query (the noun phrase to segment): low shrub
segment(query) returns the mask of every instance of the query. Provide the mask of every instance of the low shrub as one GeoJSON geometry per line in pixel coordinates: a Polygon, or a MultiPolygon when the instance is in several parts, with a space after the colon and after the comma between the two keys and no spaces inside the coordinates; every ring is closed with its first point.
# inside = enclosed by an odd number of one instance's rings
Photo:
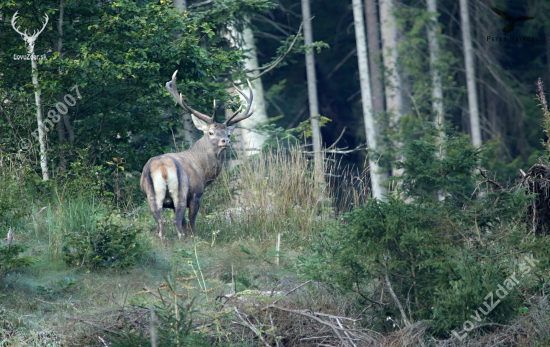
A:
{"type": "MultiPolygon", "coordinates": [[[[301,258],[299,264],[301,272],[311,279],[333,283],[359,294],[358,305],[372,304],[374,298],[384,297],[384,291],[394,291],[397,297],[384,301],[390,305],[374,309],[375,322],[382,330],[388,317],[398,317],[402,315],[396,304],[397,298],[407,309],[405,320],[413,321],[430,321],[433,335],[446,338],[452,329],[460,330],[464,321],[469,319],[484,302],[489,294],[496,291],[505,280],[516,271],[517,260],[532,252],[536,258],[545,248],[521,237],[525,229],[524,210],[530,198],[522,189],[506,190],[488,180],[482,185],[476,169],[480,152],[469,144],[468,139],[460,136],[449,136],[442,145],[446,156],[438,156],[437,145],[424,140],[411,141],[404,146],[406,160],[397,165],[405,170],[402,176],[391,178],[403,182],[395,195],[387,196],[385,201],[371,199],[345,216],[341,224],[336,224],[322,232],[309,248],[310,252],[301,258]]],[[[508,322],[521,302],[514,288],[501,303],[481,318],[502,324],[508,322]]]]}
{"type": "Polygon", "coordinates": [[[72,266],[84,266],[92,268],[127,268],[135,265],[138,260],[143,256],[146,250],[139,238],[141,230],[131,224],[124,226],[112,221],[112,216],[99,220],[94,230],[87,230],[83,227],[82,230],[70,231],[64,235],[65,239],[63,250],[65,263],[72,266]]]}
{"type": "Polygon", "coordinates": [[[28,256],[20,256],[26,250],[26,246],[15,244],[10,245],[6,245],[0,246],[0,278],[4,277],[11,271],[13,271],[19,268],[31,265],[34,261],[34,259],[28,256]]]}

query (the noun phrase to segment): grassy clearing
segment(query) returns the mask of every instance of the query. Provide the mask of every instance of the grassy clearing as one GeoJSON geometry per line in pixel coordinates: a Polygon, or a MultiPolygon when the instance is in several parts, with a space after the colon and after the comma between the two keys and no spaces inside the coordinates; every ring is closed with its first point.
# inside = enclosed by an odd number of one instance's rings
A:
{"type": "MultiPolygon", "coordinates": [[[[74,181],[61,186],[55,183],[48,190],[52,195],[29,199],[21,216],[14,226],[16,242],[29,246],[24,254],[36,260],[33,265],[8,274],[2,281],[2,318],[6,321],[0,334],[13,346],[68,346],[103,345],[97,336],[109,334],[96,327],[113,325],[109,312],[120,308],[131,308],[131,304],[155,302],[156,298],[143,289],[166,288],[166,282],[174,281],[176,289],[189,298],[194,297],[197,307],[216,316],[217,307],[216,297],[249,290],[289,290],[299,282],[294,265],[296,257],[314,235],[336,219],[335,204],[336,196],[316,188],[307,158],[294,149],[288,150],[280,149],[258,155],[251,160],[240,158],[241,164],[223,174],[206,190],[197,223],[198,233],[193,243],[177,240],[172,221],[173,213],[166,209],[164,216],[168,239],[164,244],[154,234],[155,224],[148,207],[142,198],[140,205],[128,204],[125,209],[113,209],[111,202],[88,194],[74,194],[64,188],[77,186],[74,181]],[[122,226],[129,225],[140,230],[139,240],[145,251],[133,267],[123,270],[115,268],[95,269],[82,262],[72,266],[64,262],[68,236],[76,233],[82,237],[96,233],[99,223],[109,215],[112,222],[122,226]],[[280,266],[275,266],[277,233],[282,235],[281,250],[278,255],[280,266]]],[[[24,176],[16,176],[13,167],[2,166],[2,174],[17,181],[18,190],[26,189],[24,176]]],[[[303,302],[326,308],[327,301],[310,296],[303,302]]],[[[14,186],[11,180],[2,195],[13,199],[14,186]]],[[[254,344],[254,337],[247,332],[242,339],[242,345],[254,344]]],[[[235,345],[234,339],[220,334],[218,340],[235,345]]]]}
{"type": "MultiPolygon", "coordinates": [[[[194,240],[178,240],[172,222],[173,212],[163,211],[168,239],[163,243],[155,234],[156,225],[143,197],[138,204],[117,200],[113,194],[98,198],[93,194],[75,194],[76,181],[48,186],[33,185],[17,165],[0,166],[1,230],[14,229],[16,243],[28,246],[23,255],[34,259],[33,265],[6,273],[0,285],[0,346],[150,346],[153,333],[159,346],[298,346],[339,345],[352,339],[356,346],[417,346],[421,341],[426,346],[472,346],[507,338],[512,347],[530,339],[542,346],[550,339],[544,332],[550,331],[548,299],[538,289],[547,287],[543,265],[516,287],[497,309],[512,318],[496,325],[474,331],[463,342],[436,329],[434,324],[448,325],[451,318],[462,324],[505,275],[516,269],[527,252],[547,264],[543,255],[549,247],[546,241],[525,236],[521,208],[526,196],[521,192],[488,192],[464,203],[465,209],[457,209],[455,199],[441,205],[419,202],[438,196],[423,192],[438,189],[431,180],[419,189],[419,195],[409,203],[398,199],[386,204],[365,200],[368,192],[364,173],[332,165],[325,189],[316,188],[309,160],[295,149],[280,149],[247,159],[224,173],[205,191],[194,240]],[[412,324],[406,325],[383,277],[388,270],[387,255],[390,260],[392,285],[412,324]],[[276,251],[277,235],[282,235],[280,252],[276,251]],[[440,300],[429,307],[425,306],[436,298],[440,300]],[[152,306],[156,323],[151,324],[152,306]],[[18,196],[30,197],[19,203],[18,196]],[[456,273],[450,283],[449,271],[456,273]]],[[[135,186],[138,175],[125,177],[127,187],[135,186]]],[[[463,165],[460,177],[467,177],[469,168],[463,165]]],[[[422,180],[408,180],[413,190],[422,180]]],[[[98,186],[85,175],[86,186],[98,186]]],[[[435,153],[430,147],[424,153],[435,153]]]]}

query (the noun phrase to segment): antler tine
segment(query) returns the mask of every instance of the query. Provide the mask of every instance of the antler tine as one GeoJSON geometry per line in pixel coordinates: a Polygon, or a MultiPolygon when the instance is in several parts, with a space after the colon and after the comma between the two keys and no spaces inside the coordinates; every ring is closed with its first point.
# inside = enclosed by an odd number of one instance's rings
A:
{"type": "Polygon", "coordinates": [[[13,27],[15,31],[21,35],[25,35],[25,34],[18,30],[18,28],[15,23],[19,17],[17,16],[18,12],[19,11],[16,11],[12,18],[11,24],[12,22],[12,27],[13,27]]]}
{"type": "Polygon", "coordinates": [[[198,118],[210,124],[214,122],[214,118],[215,114],[211,117],[197,111],[188,106],[183,100],[182,95],[178,92],[176,82],[176,75],[178,71],[177,69],[172,76],[172,80],[166,83],[166,88],[169,92],[183,109],[192,114],[198,118]]]}
{"type": "Polygon", "coordinates": [[[216,111],[216,101],[214,98],[213,105],[213,110],[212,119],[214,119],[216,111]]]}
{"type": "Polygon", "coordinates": [[[241,94],[247,103],[247,107],[244,113],[234,119],[233,119],[236,115],[238,112],[234,114],[227,120],[226,120],[225,124],[229,126],[237,123],[249,117],[255,112],[256,108],[255,106],[251,113],[250,110],[252,106],[253,98],[253,93],[252,86],[249,80],[247,79],[249,90],[250,88],[250,97],[248,97],[237,87],[233,84],[234,88],[241,94]]]}
{"type": "Polygon", "coordinates": [[[45,23],[44,23],[42,28],[39,31],[37,35],[37,36],[41,33],[42,33],[44,29],[45,29],[48,22],[49,18],[46,12],[44,17],[45,19],[45,23]]]}
{"type": "Polygon", "coordinates": [[[226,126],[230,124],[232,120],[242,109],[242,105],[241,105],[238,110],[234,113],[227,119],[226,120],[224,123],[226,126]]]}

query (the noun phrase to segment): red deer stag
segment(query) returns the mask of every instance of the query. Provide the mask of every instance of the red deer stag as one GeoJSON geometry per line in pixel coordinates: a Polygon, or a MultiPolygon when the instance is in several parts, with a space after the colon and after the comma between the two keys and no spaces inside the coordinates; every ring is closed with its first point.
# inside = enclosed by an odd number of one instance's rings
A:
{"type": "Polygon", "coordinates": [[[177,91],[176,80],[177,70],[173,75],[171,81],[166,83],[166,88],[184,110],[192,114],[193,123],[200,130],[204,132],[204,136],[200,139],[188,150],[178,153],[170,153],[150,158],[143,170],[140,183],[141,189],[146,195],[156,223],[159,236],[164,239],[164,233],[161,213],[163,208],[170,208],[174,210],[175,218],[174,223],[180,240],[184,228],[187,236],[191,236],[184,212],[189,208],[189,222],[192,233],[195,234],[195,223],[200,203],[200,199],[206,187],[215,180],[221,171],[224,157],[222,153],[230,146],[230,134],[235,129],[235,124],[251,116],[255,111],[250,112],[253,99],[252,88],[249,81],[250,97],[245,96],[242,91],[235,87],[247,102],[247,107],[244,113],[238,116],[241,108],[223,123],[214,123],[215,113],[210,117],[191,108],[184,102],[181,94],[177,91]]]}

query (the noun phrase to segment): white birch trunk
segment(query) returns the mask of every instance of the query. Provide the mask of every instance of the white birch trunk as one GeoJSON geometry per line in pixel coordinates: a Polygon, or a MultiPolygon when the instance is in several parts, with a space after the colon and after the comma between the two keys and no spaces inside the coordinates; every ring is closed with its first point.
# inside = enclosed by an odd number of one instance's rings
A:
{"type": "MultiPolygon", "coordinates": [[[[234,133],[238,141],[233,147],[244,152],[245,157],[258,153],[266,139],[265,135],[253,130],[256,126],[267,123],[267,114],[265,104],[264,93],[261,78],[257,78],[251,82],[253,90],[254,106],[256,109],[253,116],[240,122],[234,133]]],[[[245,28],[242,33],[238,31],[232,26],[228,26],[228,38],[232,45],[238,46],[240,50],[244,51],[247,57],[244,70],[251,70],[251,78],[256,77],[260,72],[256,70],[259,68],[253,33],[249,27],[245,28]]],[[[245,81],[239,81],[244,82],[239,88],[248,95],[249,92],[248,87],[245,81]]],[[[227,117],[232,116],[233,112],[227,108],[226,113],[227,117]]],[[[228,163],[230,167],[239,163],[239,160],[228,163]]],[[[227,91],[234,94],[233,87],[227,91]]],[[[243,100],[242,96],[238,95],[243,100]]]]}
{"type": "Polygon", "coordinates": [[[185,11],[187,11],[187,7],[186,0],[174,0],[173,3],[175,8],[180,9],[180,12],[185,11]]]}
{"type": "MultiPolygon", "coordinates": [[[[308,96],[310,116],[310,120],[313,134],[312,138],[314,154],[316,179],[320,183],[324,183],[324,172],[321,151],[321,136],[318,117],[319,115],[317,87],[314,52],[312,48],[306,52],[306,67],[308,90],[308,96]]],[[[304,23],[304,42],[306,46],[311,46],[313,42],[310,5],[310,0],[301,0],[302,10],[302,16],[304,23]]]]}
{"type": "Polygon", "coordinates": [[[469,13],[468,4],[468,0],[459,0],[460,8],[461,22],[462,36],[466,73],[468,97],[470,126],[471,132],[472,142],[474,146],[482,145],[480,125],[478,104],[475,71],[474,66],[473,51],[471,35],[469,13]]]}
{"type": "MultiPolygon", "coordinates": [[[[38,74],[37,59],[31,59],[32,69],[32,79],[35,90],[35,99],[37,108],[37,112],[38,136],[40,148],[40,161],[43,177],[43,181],[49,181],[49,176],[47,162],[45,128],[43,121],[42,109],[41,98],[41,94],[39,90],[38,74]]],[[[32,47],[31,57],[35,57],[34,47],[32,47]]]]}
{"type": "Polygon", "coordinates": [[[366,44],[365,32],[362,7],[362,0],[352,0],[355,31],[361,90],[362,104],[363,113],[367,142],[369,150],[373,150],[369,154],[369,161],[371,184],[372,194],[373,198],[384,200],[383,178],[380,174],[380,169],[376,160],[371,153],[375,151],[377,147],[376,130],[373,112],[373,108],[369,73],[368,56],[366,44]]]}
{"type": "Polygon", "coordinates": [[[386,96],[386,105],[387,111],[394,114],[394,121],[398,121],[401,117],[403,102],[400,77],[398,73],[396,64],[397,58],[397,30],[394,15],[394,6],[392,0],[380,0],[379,3],[380,12],[381,32],[383,52],[383,59],[384,65],[387,71],[386,75],[387,79],[385,88],[386,96]]]}
{"type": "MultiPolygon", "coordinates": [[[[253,90],[254,102],[256,109],[253,116],[244,120],[239,123],[240,126],[241,142],[246,156],[257,154],[261,148],[266,139],[265,135],[248,129],[253,129],[258,125],[267,124],[267,116],[265,104],[264,93],[261,78],[257,78],[251,82],[253,90]]],[[[245,60],[245,70],[252,70],[252,77],[256,77],[260,72],[256,70],[259,68],[253,33],[249,27],[246,27],[243,32],[243,45],[242,49],[247,53],[248,59],[245,60]]],[[[245,93],[249,92],[247,87],[245,89],[245,93]]]]}
{"type": "MultiPolygon", "coordinates": [[[[386,110],[391,116],[390,121],[395,125],[399,124],[399,120],[402,118],[403,106],[402,85],[400,76],[397,70],[397,30],[395,17],[393,12],[395,11],[393,0],[379,0],[383,60],[386,71],[385,92],[386,106],[386,110]]],[[[392,176],[402,176],[403,169],[392,168],[392,176]]],[[[401,142],[396,142],[395,147],[401,147],[401,142]]]]}
{"type": "MultiPolygon", "coordinates": [[[[45,22],[40,30],[35,30],[32,35],[27,34],[27,31],[21,32],[16,25],[17,15],[17,10],[12,18],[11,24],[14,30],[22,36],[26,44],[28,51],[31,55],[32,77],[33,85],[35,89],[35,100],[37,109],[38,138],[40,146],[40,160],[43,177],[43,181],[49,181],[47,162],[45,131],[46,130],[43,122],[41,98],[41,94],[39,90],[37,59],[35,55],[35,43],[37,38],[45,28],[48,22],[49,17],[45,13],[45,22]]],[[[53,129],[53,122],[49,121],[53,129]]]]}
{"type": "MultiPolygon", "coordinates": [[[[444,118],[443,97],[441,74],[438,68],[438,59],[440,52],[439,42],[438,42],[436,33],[438,22],[436,17],[434,16],[428,24],[427,31],[427,35],[429,47],[430,61],[430,72],[432,79],[432,106],[433,110],[436,114],[434,120],[437,126],[441,129],[442,122],[444,118]]],[[[437,0],[427,0],[427,8],[429,14],[437,14],[437,0]]],[[[440,137],[439,141],[441,141],[443,134],[440,129],[440,137]]]]}

